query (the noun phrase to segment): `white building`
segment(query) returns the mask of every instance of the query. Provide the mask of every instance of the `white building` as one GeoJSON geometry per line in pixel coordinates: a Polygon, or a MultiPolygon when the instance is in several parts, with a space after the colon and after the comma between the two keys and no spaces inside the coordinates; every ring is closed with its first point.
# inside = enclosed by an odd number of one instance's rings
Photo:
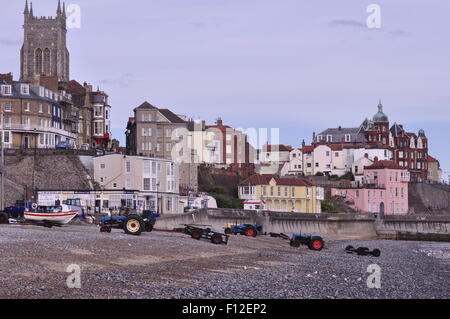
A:
{"type": "Polygon", "coordinates": [[[341,176],[349,172],[358,173],[362,171],[363,166],[359,166],[365,164],[369,165],[376,160],[392,160],[392,152],[387,148],[368,148],[356,147],[352,145],[330,144],[318,144],[320,145],[306,146],[300,149],[295,149],[290,152],[289,161],[284,164],[281,170],[281,176],[294,175],[303,175],[307,176],[319,173],[341,176]],[[353,165],[356,163],[361,160],[360,165],[353,165]]]}
{"type": "Polygon", "coordinates": [[[117,154],[112,154],[94,158],[94,178],[101,188],[105,190],[114,190],[137,191],[139,195],[143,200],[140,208],[154,210],[161,214],[173,214],[182,212],[182,208],[179,202],[179,169],[177,164],[170,160],[159,158],[154,158],[134,156],[129,156],[117,154]]]}

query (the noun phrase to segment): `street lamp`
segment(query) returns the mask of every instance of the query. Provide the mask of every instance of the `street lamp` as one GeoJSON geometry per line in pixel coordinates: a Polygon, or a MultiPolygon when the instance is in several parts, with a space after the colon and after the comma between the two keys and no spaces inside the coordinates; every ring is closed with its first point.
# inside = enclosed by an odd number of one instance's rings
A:
{"type": "Polygon", "coordinates": [[[157,214],[160,215],[160,211],[159,198],[159,192],[160,182],[158,181],[156,185],[156,202],[157,214]]]}

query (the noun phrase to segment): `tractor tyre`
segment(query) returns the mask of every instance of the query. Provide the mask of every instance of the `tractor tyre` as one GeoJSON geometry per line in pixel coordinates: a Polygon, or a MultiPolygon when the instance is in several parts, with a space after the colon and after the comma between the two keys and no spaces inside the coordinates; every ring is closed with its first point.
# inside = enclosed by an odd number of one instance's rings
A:
{"type": "Polygon", "coordinates": [[[146,223],[145,226],[145,231],[148,232],[152,232],[154,228],[154,227],[155,226],[150,223],[146,223]]]}
{"type": "Polygon", "coordinates": [[[290,242],[290,246],[294,247],[295,248],[301,247],[299,246],[301,245],[300,241],[296,240],[291,240],[290,242]]]}
{"type": "Polygon", "coordinates": [[[211,237],[211,241],[212,243],[217,245],[222,244],[223,240],[221,235],[216,234],[211,237]]]}
{"type": "Polygon", "coordinates": [[[100,232],[103,233],[111,233],[111,227],[107,226],[101,226],[100,228],[100,232]]]}
{"type": "Polygon", "coordinates": [[[381,251],[378,249],[374,249],[371,253],[371,255],[375,257],[379,257],[381,255],[381,251]]]}
{"type": "Polygon", "coordinates": [[[249,228],[245,230],[245,236],[250,237],[255,237],[257,236],[257,232],[256,230],[252,228],[249,228]]]}
{"type": "Polygon", "coordinates": [[[322,239],[321,238],[317,238],[315,239],[314,239],[309,243],[308,248],[311,250],[319,251],[323,249],[324,245],[324,243],[322,239]]]}
{"type": "Polygon", "coordinates": [[[137,215],[129,215],[125,220],[123,223],[123,230],[124,230],[126,234],[133,235],[140,235],[145,228],[145,223],[141,216],[137,215]]]}
{"type": "Polygon", "coordinates": [[[202,236],[202,233],[199,231],[193,231],[191,234],[191,236],[193,239],[200,240],[202,236]]]}
{"type": "Polygon", "coordinates": [[[4,224],[8,223],[8,221],[9,217],[7,213],[1,212],[0,215],[0,224],[4,224]]]}
{"type": "Polygon", "coordinates": [[[344,249],[349,252],[350,250],[350,252],[355,248],[353,246],[349,245],[344,249]]]}

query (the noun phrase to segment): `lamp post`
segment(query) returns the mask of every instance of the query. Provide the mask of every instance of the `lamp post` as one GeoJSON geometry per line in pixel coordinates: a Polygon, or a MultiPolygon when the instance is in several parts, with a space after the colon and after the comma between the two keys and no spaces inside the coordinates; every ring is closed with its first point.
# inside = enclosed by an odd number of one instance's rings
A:
{"type": "Polygon", "coordinates": [[[156,202],[157,214],[160,215],[160,211],[159,196],[159,192],[160,182],[158,181],[156,185],[156,202]]]}

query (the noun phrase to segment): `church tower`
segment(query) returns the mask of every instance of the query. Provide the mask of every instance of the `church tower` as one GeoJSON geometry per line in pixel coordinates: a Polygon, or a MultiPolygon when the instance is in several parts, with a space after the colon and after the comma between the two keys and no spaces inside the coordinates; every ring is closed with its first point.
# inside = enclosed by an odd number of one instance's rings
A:
{"type": "Polygon", "coordinates": [[[59,82],[69,82],[69,53],[66,44],[66,36],[67,32],[66,25],[66,18],[65,3],[62,7],[60,0],[58,0],[58,5],[56,13],[56,17],[35,17],[33,11],[33,4],[29,5],[27,0],[26,0],[24,12],[24,42],[21,51],[21,82],[26,82],[34,84],[38,84],[41,75],[50,76],[56,76],[59,82]]]}

